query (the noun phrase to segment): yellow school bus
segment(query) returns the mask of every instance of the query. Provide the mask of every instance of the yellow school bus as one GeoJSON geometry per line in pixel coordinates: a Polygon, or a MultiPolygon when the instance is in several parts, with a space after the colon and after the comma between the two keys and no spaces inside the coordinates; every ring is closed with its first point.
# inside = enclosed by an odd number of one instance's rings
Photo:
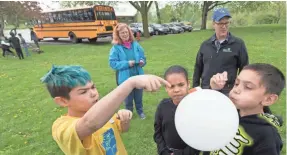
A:
{"type": "Polygon", "coordinates": [[[115,14],[114,8],[110,6],[96,5],[92,7],[86,7],[71,9],[55,10],[41,13],[41,17],[37,20],[33,20],[33,29],[36,34],[37,39],[42,40],[45,38],[52,38],[57,41],[60,38],[69,38],[74,43],[78,43],[82,41],[82,39],[89,39],[90,42],[93,42],[102,37],[112,36],[113,30],[117,23],[117,20],[115,14]]]}

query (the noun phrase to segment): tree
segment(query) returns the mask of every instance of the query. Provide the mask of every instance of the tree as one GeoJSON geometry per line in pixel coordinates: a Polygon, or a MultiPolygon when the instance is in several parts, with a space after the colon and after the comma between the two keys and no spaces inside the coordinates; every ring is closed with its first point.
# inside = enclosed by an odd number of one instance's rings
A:
{"type": "Polygon", "coordinates": [[[67,8],[79,6],[87,6],[100,5],[104,5],[113,6],[117,4],[119,2],[117,1],[61,1],[60,4],[61,7],[67,8]]]}
{"type": "Polygon", "coordinates": [[[171,5],[167,4],[164,8],[160,9],[161,19],[163,23],[170,22],[172,18],[176,18],[174,17],[175,13],[173,7],[171,5]]]}
{"type": "Polygon", "coordinates": [[[6,19],[12,23],[15,27],[16,29],[19,25],[19,21],[22,20],[27,20],[32,18],[36,18],[40,17],[41,8],[40,7],[38,2],[34,1],[0,1],[0,36],[4,36],[3,30],[4,28],[4,20],[6,19]]]}
{"type": "Polygon", "coordinates": [[[156,12],[159,25],[160,23],[161,25],[161,20],[160,11],[158,6],[158,2],[157,1],[153,1],[155,2],[156,12]]]}
{"type": "Polygon", "coordinates": [[[276,18],[275,23],[277,23],[277,25],[282,18],[282,16],[286,15],[286,5],[285,3],[287,2],[280,1],[278,2],[271,2],[271,3],[270,7],[275,10],[274,12],[277,17],[277,20],[276,18]]]}
{"type": "Polygon", "coordinates": [[[268,8],[268,7],[271,3],[272,2],[264,1],[234,1],[232,2],[227,5],[230,10],[231,10],[235,13],[244,12],[253,12],[263,10],[268,8]]]}
{"type": "Polygon", "coordinates": [[[144,33],[144,37],[150,37],[149,31],[148,28],[148,12],[150,8],[153,1],[129,1],[130,4],[138,10],[141,14],[143,26],[144,33]]]}
{"type": "Polygon", "coordinates": [[[229,3],[230,1],[225,2],[215,1],[204,1],[202,5],[202,17],[201,30],[207,29],[206,28],[207,18],[208,12],[217,6],[223,5],[229,3]]]}

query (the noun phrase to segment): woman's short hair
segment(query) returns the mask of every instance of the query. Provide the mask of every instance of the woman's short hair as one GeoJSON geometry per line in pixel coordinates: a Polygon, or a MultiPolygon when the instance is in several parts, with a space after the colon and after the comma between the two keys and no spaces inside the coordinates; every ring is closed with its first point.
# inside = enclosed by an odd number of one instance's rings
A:
{"type": "Polygon", "coordinates": [[[115,27],[113,33],[113,38],[112,43],[115,44],[122,44],[123,42],[119,36],[119,31],[124,30],[122,29],[127,28],[129,32],[129,41],[132,41],[130,42],[134,41],[134,38],[133,33],[129,26],[127,24],[123,23],[118,23],[115,27]]]}

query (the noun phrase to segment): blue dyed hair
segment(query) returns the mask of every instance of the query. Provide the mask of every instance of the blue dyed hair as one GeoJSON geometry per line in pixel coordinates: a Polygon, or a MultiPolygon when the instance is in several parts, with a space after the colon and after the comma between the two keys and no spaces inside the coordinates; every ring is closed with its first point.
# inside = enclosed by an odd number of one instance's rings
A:
{"type": "Polygon", "coordinates": [[[85,69],[80,66],[69,66],[71,65],[63,66],[57,66],[53,65],[50,71],[45,75],[41,78],[41,82],[46,84],[48,90],[50,94],[53,98],[59,96],[64,97],[68,99],[70,98],[69,94],[72,89],[78,86],[83,86],[87,84],[87,82],[91,81],[91,78],[89,74],[85,69]]]}

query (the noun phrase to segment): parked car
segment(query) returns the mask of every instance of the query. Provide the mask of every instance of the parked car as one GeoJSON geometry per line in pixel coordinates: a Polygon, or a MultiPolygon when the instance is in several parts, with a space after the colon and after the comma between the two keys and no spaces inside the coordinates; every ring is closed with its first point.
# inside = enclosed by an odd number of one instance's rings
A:
{"type": "Polygon", "coordinates": [[[165,23],[161,25],[167,28],[169,28],[169,33],[174,34],[184,32],[184,30],[180,27],[173,25],[175,24],[169,23],[165,23]]]}
{"type": "MultiPolygon", "coordinates": [[[[129,25],[132,29],[133,28],[139,29],[138,30],[141,34],[142,37],[144,32],[142,23],[132,23],[129,25]]],[[[149,27],[148,26],[149,32],[149,33],[152,37],[154,35],[154,31],[153,28],[149,27]]]]}
{"type": "Polygon", "coordinates": [[[131,27],[130,27],[133,33],[134,37],[138,36],[137,35],[137,32],[141,32],[137,29],[139,28],[131,27]]]}
{"type": "Polygon", "coordinates": [[[184,23],[172,23],[175,25],[180,27],[184,29],[184,33],[186,31],[191,32],[193,29],[193,27],[189,25],[185,25],[184,23]]]}
{"type": "Polygon", "coordinates": [[[168,34],[169,32],[169,28],[167,28],[159,24],[150,24],[148,25],[154,29],[154,34],[157,35],[164,34],[168,34]]]}

